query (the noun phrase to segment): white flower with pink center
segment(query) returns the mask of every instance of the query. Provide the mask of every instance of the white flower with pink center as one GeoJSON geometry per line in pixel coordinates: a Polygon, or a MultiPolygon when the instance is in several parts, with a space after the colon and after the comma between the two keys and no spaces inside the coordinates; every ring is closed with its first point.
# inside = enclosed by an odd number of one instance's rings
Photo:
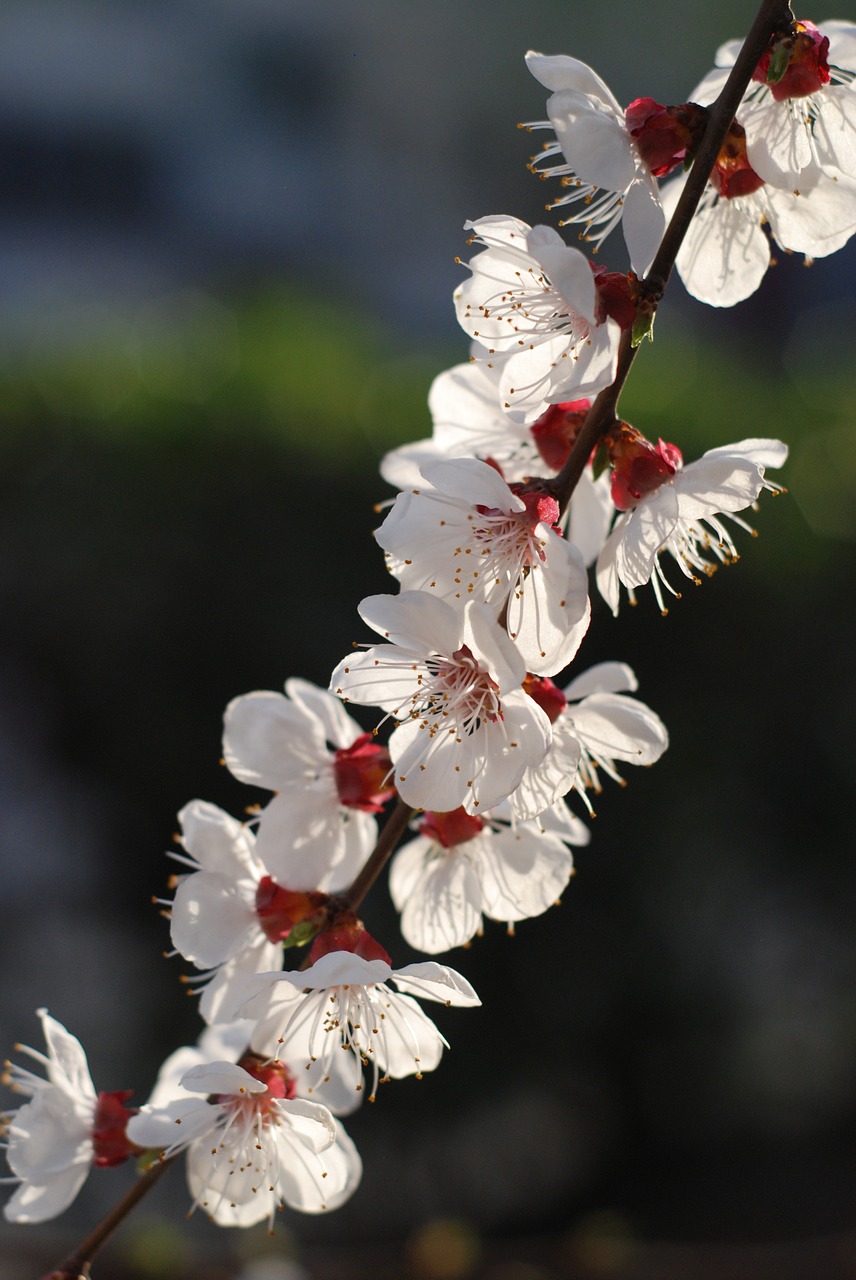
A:
{"type": "MultiPolygon", "coordinates": [[[[566,192],[551,207],[578,206],[562,223],[583,227],[579,236],[597,247],[620,222],[634,271],[641,277],[650,267],[666,225],[654,172],[665,173],[685,154],[691,139],[675,127],[670,134],[669,157],[651,166],[634,134],[632,122],[603,81],[588,65],[568,56],[546,56],[530,51],[525,58],[532,76],[553,93],[547,103],[548,120],[525,124],[526,129],[552,128],[556,136],[532,161],[530,168],[544,178],[560,177],[566,192]]],[[[664,129],[657,130],[661,140],[664,129]]]]}
{"type": "MultiPolygon", "coordinates": [[[[479,818],[460,808],[449,813],[424,813],[419,819],[417,836],[397,852],[390,868],[390,892],[401,919],[401,931],[406,941],[417,949],[433,955],[464,944],[483,930],[483,917],[511,923],[539,915],[557,902],[573,872],[573,858],[567,845],[568,835],[549,830],[539,821],[509,824],[489,814],[479,818]]],[[[571,844],[586,844],[590,833],[578,822],[571,844]]]]}
{"type": "MultiPolygon", "coordinates": [[[[508,484],[519,483],[534,477],[556,475],[566,462],[592,401],[586,398],[550,405],[534,422],[523,424],[512,421],[502,409],[499,398],[499,368],[486,365],[479,357],[484,351],[474,343],[475,358],[445,371],[435,378],[428,396],[434,427],[433,438],[405,445],[389,452],[381,462],[381,474],[388,483],[401,490],[419,487],[423,480],[422,468],[427,464],[459,457],[475,457],[496,467],[508,484]]],[[[608,491],[608,479],[594,480],[590,464],[584,470],[561,524],[566,528],[568,541],[579,549],[587,566],[594,561],[607,535],[613,512],[608,491]]]]}
{"type": "Polygon", "coordinates": [[[299,972],[259,975],[246,983],[246,999],[238,1012],[258,1022],[252,1043],[258,1053],[273,1056],[282,1044],[293,1052],[296,1045],[305,1047],[305,1086],[317,1088],[335,1071],[350,1073],[352,1096],[362,1097],[364,1067],[370,1071],[369,1098],[374,1099],[380,1080],[398,1079],[436,1069],[447,1041],[412,996],[461,1007],[472,1007],[482,1003],[466,979],[454,970],[430,961],[393,969],[387,952],[355,922],[317,937],[309,956],[315,962],[299,972]]]}
{"type": "Polygon", "coordinates": [[[255,853],[277,883],[296,890],[337,892],[350,884],[374,845],[378,829],[373,814],[379,812],[394,790],[386,782],[391,766],[386,752],[344,710],[340,701],[307,681],[291,678],[286,684],[286,696],[272,691],[259,691],[234,699],[225,710],[223,752],[226,765],[239,780],[277,793],[260,815],[255,853]]]}
{"type": "Polygon", "coordinates": [[[455,604],[469,600],[487,604],[503,619],[529,670],[543,674],[554,673],[570,663],[586,631],[590,617],[586,572],[580,552],[563,537],[557,527],[560,507],[539,482],[508,486],[494,468],[475,459],[460,458],[423,466],[423,485],[401,493],[375,537],[387,553],[387,565],[405,590],[422,590],[455,604]]]}
{"type": "MultiPolygon", "coordinates": [[[[618,487],[613,478],[613,494],[620,490],[623,496],[622,511],[596,564],[597,586],[614,613],[618,613],[621,584],[627,588],[631,601],[635,601],[635,589],[650,581],[662,613],[667,613],[663,590],[680,597],[664,573],[659,557],[668,552],[687,579],[698,585],[701,573],[709,576],[720,564],[733,562],[739,557],[730,532],[720,517],[723,513],[743,529],[752,529],[737,513],[754,504],[763,489],[778,492],[781,487],[765,478],[766,467],[780,467],[787,458],[787,447],[778,440],[750,439],[708,451],[696,462],[683,466],[679,449],[662,441],[656,448],[631,429],[632,435],[626,458],[628,472],[618,487]]],[[[621,457],[617,466],[620,476],[626,460],[621,457]]]]}
{"type": "Polygon", "coordinates": [[[361,603],[359,613],[366,623],[390,641],[350,655],[334,670],[330,689],[343,699],[380,707],[397,721],[389,742],[395,782],[402,800],[416,808],[454,809],[462,805],[470,812],[492,808],[516,789],[528,767],[544,758],[551,740],[548,717],[522,691],[526,665],[517,648],[486,605],[471,602],[457,608],[425,592],[406,591],[397,596],[371,596],[361,603]]]}
{"type": "Polygon", "coordinates": [[[500,214],[464,224],[474,232],[473,239],[486,247],[468,262],[472,276],[454,291],[457,319],[467,333],[488,349],[488,355],[498,363],[501,406],[516,422],[533,422],[550,404],[576,397],[593,395],[613,382],[621,328],[609,317],[599,323],[597,293],[592,268],[583,254],[567,246],[555,230],[544,226],[531,227],[512,217],[500,214]]]}
{"type": "Polygon", "coordinates": [[[3,1116],[6,1157],[18,1188],[3,1209],[7,1220],[20,1223],[40,1223],[59,1215],[74,1201],[92,1167],[113,1167],[136,1152],[125,1131],[132,1112],[125,1106],[131,1091],[96,1092],[90,1075],[86,1055],[79,1041],[43,1009],[38,1010],[48,1054],[20,1045],[15,1048],[44,1067],[45,1078],[15,1064],[8,1064],[2,1081],[18,1093],[28,1096],[30,1101],[3,1116]]]}
{"type": "Polygon", "coordinates": [[[362,1171],[359,1156],[348,1136],[326,1107],[297,1096],[296,1078],[283,1062],[268,1063],[247,1052],[239,1064],[229,1061],[212,1061],[190,1066],[166,1100],[144,1106],[133,1121],[132,1140],[142,1147],[159,1149],[166,1158],[187,1150],[187,1178],[194,1209],[200,1206],[217,1225],[248,1227],[266,1219],[271,1228],[276,1212],[283,1204],[305,1213],[318,1213],[343,1204],[358,1186],[362,1171]]]}
{"type": "MultiPolygon", "coordinates": [[[[856,95],[852,89],[856,68],[856,27],[853,23],[834,20],[817,25],[805,20],[795,22],[791,31],[774,37],[759,63],[737,115],[746,132],[747,155],[752,168],[767,183],[784,191],[805,190],[813,184],[811,175],[819,170],[838,181],[856,178],[856,95]]],[[[696,103],[712,103],[720,93],[743,43],[731,40],[720,47],[715,57],[716,69],[706,75],[692,95],[696,103]]]]}
{"type": "Polygon", "coordinates": [[[175,879],[175,898],[169,906],[172,942],[178,953],[204,971],[192,984],[201,991],[200,1012],[209,1023],[220,1021],[237,983],[250,974],[270,970],[282,964],[283,943],[292,929],[320,911],[328,900],[324,893],[295,890],[276,884],[257,855],[255,837],[250,829],[214,805],[196,800],[187,805],[179,814],[182,830],[181,842],[187,853],[170,855],[191,870],[175,879]]]}
{"type": "MultiPolygon", "coordinates": [[[[625,663],[603,662],[580,674],[563,691],[550,679],[528,678],[524,686],[527,692],[548,715],[553,728],[553,743],[545,761],[529,772],[527,791],[519,793],[539,798],[546,808],[573,786],[593,814],[588,791],[601,792],[599,770],[623,786],[616,762],[647,766],[656,762],[668,747],[668,732],[660,719],[643,701],[627,696],[639,687],[634,672],[625,663]]],[[[512,797],[512,811],[524,818],[534,815],[512,797]]]]}

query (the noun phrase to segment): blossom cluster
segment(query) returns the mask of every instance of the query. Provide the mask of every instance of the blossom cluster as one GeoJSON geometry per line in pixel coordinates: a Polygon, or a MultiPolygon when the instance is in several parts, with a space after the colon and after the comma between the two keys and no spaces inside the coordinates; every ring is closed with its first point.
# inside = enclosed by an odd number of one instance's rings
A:
{"type": "MultiPolygon", "coordinates": [[[[389,887],[406,944],[432,957],[469,943],[491,919],[511,926],[547,911],[564,893],[573,871],[572,849],[588,844],[592,797],[626,765],[653,765],[669,745],[663,721],[638,697],[634,670],[622,660],[578,667],[578,654],[592,619],[592,585],[613,613],[648,582],[663,613],[677,576],[693,583],[738,557],[734,534],[787,455],[779,440],[753,439],[715,447],[685,466],[681,448],[614,417],[591,450],[579,444],[594,398],[614,381],[621,346],[636,329],[641,275],[650,267],[684,179],[659,180],[694,157],[735,49],[727,44],[690,101],[671,108],[641,97],[623,111],[598,75],[573,57],[528,54],[528,68],[550,92],[544,126],[556,136],[531,163],[536,174],[563,184],[557,204],[595,249],[620,222],[633,269],[624,275],[601,269],[553,229],[497,214],[466,223],[477,249],[453,298],[458,321],[470,341],[470,358],[437,376],[428,396],[434,434],[387,454],[381,474],[398,491],[375,534],[397,591],[364,598],[358,615],[376,637],[338,663],[326,689],[292,677],[283,692],[257,691],[235,698],[225,709],[222,760],[238,781],[273,794],[244,821],[201,799],[183,807],[172,897],[164,902],[174,951],[197,971],[188,980],[206,1027],[198,1043],[171,1054],[146,1105],[130,1109],[128,1092],[96,1094],[80,1043],[42,1009],[47,1055],[25,1050],[45,1068],[46,1079],[10,1066],[7,1083],[30,1099],[6,1118],[6,1146],[17,1189],[4,1212],[16,1222],[43,1221],[69,1205],[93,1165],[170,1159],[185,1151],[191,1201],[224,1227],[271,1221],[282,1205],[313,1214],[344,1203],[360,1182],[362,1162],[341,1121],[389,1080],[422,1075],[438,1067],[448,1042],[420,1002],[472,1008],[480,999],[461,972],[433,958],[399,966],[358,916],[364,892],[392,851],[378,835],[378,818],[390,804],[407,839],[391,860],[389,887]],[[350,716],[348,703],[377,709],[369,731],[350,716]],[[568,501],[563,478],[575,457],[582,474],[568,501]]],[[[799,22],[773,39],[718,157],[676,263],[691,293],[715,305],[730,305],[757,288],[772,236],[785,248],[818,255],[840,246],[856,227],[856,102],[847,65],[856,65],[856,27],[799,22]]]]}

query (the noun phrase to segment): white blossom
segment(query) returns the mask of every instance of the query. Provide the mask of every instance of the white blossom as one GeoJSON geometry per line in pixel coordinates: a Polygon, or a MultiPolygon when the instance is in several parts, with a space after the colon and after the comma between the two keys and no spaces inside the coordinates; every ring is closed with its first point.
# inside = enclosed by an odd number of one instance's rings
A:
{"type": "Polygon", "coordinates": [[[469,812],[493,807],[516,788],[528,767],[544,758],[551,739],[548,719],[522,690],[526,663],[485,604],[469,603],[457,608],[424,592],[407,591],[397,596],[373,596],[362,601],[359,612],[364,621],[389,642],[350,655],[333,672],[330,689],[344,699],[381,707],[397,720],[389,742],[397,789],[404,802],[418,808],[454,809],[463,804],[469,812]]]}
{"type": "Polygon", "coordinates": [[[325,1106],[296,1096],[296,1085],[283,1063],[268,1064],[247,1054],[240,1065],[228,1060],[198,1063],[185,1070],[170,1098],[145,1106],[129,1125],[129,1134],[138,1145],[161,1150],[164,1158],[187,1150],[187,1177],[194,1208],[201,1207],[220,1226],[250,1226],[266,1219],[272,1228],[275,1211],[283,1204],[308,1214],[340,1206],[355,1191],[361,1176],[361,1163],[352,1142],[325,1106]]]}
{"type": "Polygon", "coordinates": [[[378,829],[372,814],[379,811],[385,798],[358,786],[354,793],[348,785],[369,755],[368,783],[372,773],[383,777],[389,768],[380,748],[373,745],[337,699],[307,681],[291,678],[286,684],[286,696],[272,691],[259,691],[236,698],[227,707],[224,719],[223,754],[227,766],[239,780],[277,793],[260,815],[255,853],[276,881],[293,889],[338,892],[352,881],[374,845],[378,829]]]}
{"type": "Polygon", "coordinates": [[[459,322],[471,337],[478,340],[498,363],[501,406],[515,421],[532,422],[552,403],[595,394],[613,381],[621,329],[610,317],[598,324],[594,274],[588,260],[578,250],[568,247],[554,229],[544,226],[531,227],[512,217],[500,214],[464,224],[484,248],[469,261],[472,277],[457,287],[454,297],[459,322]]]}
{"type": "Polygon", "coordinates": [[[535,78],[553,93],[547,103],[548,121],[525,126],[531,128],[552,127],[557,138],[533,159],[532,169],[544,177],[560,177],[567,193],[555,200],[552,207],[581,205],[562,222],[583,227],[580,236],[597,247],[620,222],[633,269],[641,277],[649,269],[667,224],[660,202],[658,184],[643,159],[626,124],[625,113],[602,79],[587,64],[565,55],[547,56],[531,51],[525,56],[528,68],[535,78]],[[561,164],[547,164],[561,155],[561,164]]]}
{"type": "Polygon", "coordinates": [[[401,493],[375,536],[387,553],[387,565],[405,590],[424,591],[455,604],[469,600],[485,603],[505,617],[508,634],[516,643],[529,671],[550,675],[572,661],[590,620],[586,573],[581,554],[556,529],[559,505],[538,485],[510,488],[495,469],[475,459],[459,458],[424,465],[422,485],[401,493]]]}
{"type": "Polygon", "coordinates": [[[370,1097],[374,1098],[380,1079],[420,1076],[437,1067],[447,1042],[413,996],[462,1007],[479,1006],[480,1000],[466,979],[454,970],[430,961],[393,969],[386,959],[367,959],[347,949],[324,952],[314,963],[301,972],[260,975],[246,982],[247,997],[238,1012],[258,1021],[252,1044],[260,1053],[274,1055],[280,1042],[285,1046],[303,1045],[306,1053],[305,1080],[307,1087],[319,1088],[328,1076],[344,1069],[355,1097],[362,1096],[364,1065],[371,1071],[370,1097]]]}
{"type": "Polygon", "coordinates": [[[631,600],[635,600],[635,588],[651,581],[661,611],[666,612],[663,588],[675,596],[679,594],[667,579],[658,557],[668,552],[688,580],[699,583],[699,573],[711,574],[719,563],[729,563],[739,558],[732,537],[719,515],[724,514],[741,527],[750,528],[736,513],[753,506],[763,488],[776,492],[780,487],[765,478],[765,468],[782,466],[787,456],[786,446],[777,440],[751,439],[709,450],[697,461],[681,467],[619,517],[596,564],[597,587],[616,615],[619,607],[620,585],[627,587],[631,600]]]}

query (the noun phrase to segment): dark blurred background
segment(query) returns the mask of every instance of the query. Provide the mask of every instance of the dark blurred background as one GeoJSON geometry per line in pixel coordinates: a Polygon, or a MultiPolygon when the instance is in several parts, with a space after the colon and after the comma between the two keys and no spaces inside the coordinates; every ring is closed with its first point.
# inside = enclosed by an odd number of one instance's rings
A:
{"type": "MultiPolygon", "coordinates": [[[[527,46],[590,60],[624,103],[642,94],[680,102],[710,65],[717,44],[748,29],[754,4],[508,2],[504,0],[171,0],[5,0],[0,7],[0,848],[3,871],[0,1043],[40,1043],[34,1008],[43,1004],[84,1041],[97,1088],[148,1091],[162,1057],[200,1030],[151,896],[164,892],[176,810],[196,795],[238,813],[253,797],[219,766],[221,710],[232,696],[300,675],[321,683],[361,630],[356,602],[391,586],[371,537],[374,502],[389,496],[375,469],[386,448],[431,433],[425,398],[432,376],[467,353],[450,307],[465,219],[503,211],[537,222],[551,193],[524,170],[533,140],[514,125],[544,116],[544,94],[522,65],[527,46]]],[[[365,1159],[365,1184],[346,1208],[321,1220],[289,1216],[274,1240],[182,1220],[189,1201],[181,1172],[171,1173],[95,1267],[95,1277],[290,1279],[410,1275],[428,1280],[542,1280],[565,1276],[684,1280],[856,1276],[856,866],[852,828],[856,438],[856,248],[809,269],[784,256],[749,303],[720,315],[687,299],[676,280],[621,404],[626,417],[695,455],[743,436],[781,436],[792,445],[785,496],[764,495],[742,560],[660,616],[650,592],[616,621],[598,602],[579,666],[614,657],[635,665],[643,697],[668,723],[673,747],[659,765],[607,790],[563,904],[507,939],[500,925],[450,959],[485,998],[483,1010],[437,1012],[452,1049],[434,1076],[393,1084],[348,1125],[365,1159]]],[[[94,1173],[71,1212],[41,1229],[0,1227],[1,1280],[36,1276],[62,1257],[133,1179],[126,1169],[94,1173]]],[[[409,960],[382,884],[364,914],[400,963],[409,960]]],[[[603,256],[624,268],[620,239],[603,256]]],[[[853,0],[835,15],[856,20],[853,0]]]]}

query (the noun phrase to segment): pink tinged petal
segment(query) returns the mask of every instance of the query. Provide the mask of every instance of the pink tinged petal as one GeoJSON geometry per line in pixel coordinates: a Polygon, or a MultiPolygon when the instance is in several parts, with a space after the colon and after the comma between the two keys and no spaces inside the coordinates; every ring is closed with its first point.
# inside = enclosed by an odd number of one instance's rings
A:
{"type": "Polygon", "coordinates": [[[411,964],[395,971],[393,978],[399,990],[449,1005],[460,1007],[473,1007],[481,1005],[481,1001],[468,981],[459,972],[449,967],[430,961],[411,964]]]}
{"type": "Polygon", "coordinates": [[[525,56],[527,67],[533,76],[546,88],[554,92],[566,90],[593,96],[613,108],[617,114],[621,114],[621,108],[601,77],[585,63],[572,57],[564,55],[545,55],[529,50],[525,56]]]}
{"type": "MultiPolygon", "coordinates": [[[[406,861],[415,866],[416,876],[411,876],[410,890],[400,902],[402,936],[412,947],[429,954],[437,954],[468,942],[481,928],[481,892],[478,878],[467,853],[457,847],[447,850],[428,841],[420,842],[428,845],[430,853],[427,857],[414,848],[415,840],[397,855],[399,887],[407,870],[406,861]]],[[[391,882],[397,868],[393,863],[391,882]]]]}
{"type": "Polygon", "coordinates": [[[672,534],[679,517],[678,497],[672,484],[665,484],[654,494],[642,502],[631,512],[629,522],[621,529],[621,536],[616,547],[616,561],[618,576],[625,586],[636,587],[648,582],[653,571],[656,555],[672,534]]]}
{"type": "Polygon", "coordinates": [[[49,1059],[47,1070],[48,1079],[53,1083],[67,1090],[77,1098],[95,1101],[96,1093],[91,1078],[85,1053],[78,1039],[69,1033],[63,1025],[49,1015],[46,1009],[40,1008],[36,1011],[41,1023],[49,1059]]]}
{"type": "Polygon", "coordinates": [[[573,870],[573,858],[562,840],[541,830],[534,823],[494,834],[489,854],[483,866],[484,911],[490,918],[507,922],[521,920],[539,915],[555,904],[567,885],[573,870]]]}
{"type": "Polygon", "coordinates": [[[655,179],[647,172],[640,175],[627,189],[623,203],[622,230],[633,270],[641,277],[646,274],[652,263],[665,231],[666,219],[659,195],[659,189],[655,179]]]}
{"type": "Polygon", "coordinates": [[[250,942],[257,923],[252,899],[248,900],[237,884],[223,876],[200,872],[182,879],[177,886],[171,914],[170,932],[173,944],[184,957],[204,969],[220,964],[231,957],[236,951],[250,942]]]}
{"type": "Polygon", "coordinates": [[[574,783],[581,755],[581,745],[569,730],[558,734],[554,725],[553,744],[542,762],[526,771],[519,785],[509,798],[510,808],[515,817],[522,821],[536,818],[570,791],[574,783]]]}
{"type": "Polygon", "coordinates": [[[564,90],[556,92],[547,102],[547,113],[569,166],[584,184],[615,192],[625,192],[636,175],[637,161],[622,111],[604,109],[603,103],[577,92],[564,90]]]}
{"type": "Polygon", "coordinates": [[[713,454],[704,456],[678,473],[672,485],[677,496],[679,517],[684,520],[695,520],[722,512],[736,512],[744,509],[756,500],[761,490],[763,477],[760,468],[748,459],[726,454],[713,454]]]}
{"type": "Polygon", "coordinates": [[[591,695],[572,709],[574,729],[585,747],[593,756],[626,761],[631,764],[649,765],[657,761],[668,746],[668,734],[660,718],[643,703],[619,694],[600,693],[591,695]]]}
{"type": "Polygon", "coordinates": [[[206,872],[216,873],[230,878],[247,877],[254,880],[261,874],[261,868],[254,851],[255,839],[249,828],[215,805],[195,799],[184,807],[178,815],[182,828],[182,845],[206,872]]]}
{"type": "Polygon", "coordinates": [[[276,882],[294,891],[337,892],[348,885],[362,866],[372,849],[377,833],[377,824],[370,814],[354,809],[346,809],[340,804],[331,773],[328,786],[310,786],[304,789],[290,788],[277,795],[262,812],[257,839],[257,852],[266,869],[276,882]]]}
{"type": "Polygon", "coordinates": [[[770,246],[760,224],[760,211],[748,205],[748,201],[721,201],[698,211],[692,221],[676,260],[679,273],[688,292],[700,301],[719,307],[731,306],[751,296],[759,287],[770,261],[770,246]]]}
{"type": "Polygon", "coordinates": [[[340,700],[330,695],[328,691],[301,678],[290,678],[285,685],[286,693],[293,703],[319,722],[325,741],[336,748],[348,748],[363,732],[359,725],[345,710],[340,700]]]}
{"type": "Polygon", "coordinates": [[[4,1215],[7,1221],[24,1224],[40,1223],[60,1215],[75,1199],[88,1175],[90,1167],[88,1163],[58,1173],[42,1183],[27,1182],[20,1186],[4,1207],[4,1215]]]}
{"type": "Polygon", "coordinates": [[[570,701],[575,701],[595,693],[617,693],[634,692],[639,686],[632,668],[628,664],[617,662],[604,662],[595,665],[579,675],[564,689],[564,696],[570,701]]]}
{"type": "Polygon", "coordinates": [[[240,781],[277,791],[283,786],[300,782],[307,772],[316,769],[327,753],[322,730],[316,719],[278,693],[267,691],[258,691],[234,699],[227,707],[224,718],[223,755],[228,768],[240,781]]]}

